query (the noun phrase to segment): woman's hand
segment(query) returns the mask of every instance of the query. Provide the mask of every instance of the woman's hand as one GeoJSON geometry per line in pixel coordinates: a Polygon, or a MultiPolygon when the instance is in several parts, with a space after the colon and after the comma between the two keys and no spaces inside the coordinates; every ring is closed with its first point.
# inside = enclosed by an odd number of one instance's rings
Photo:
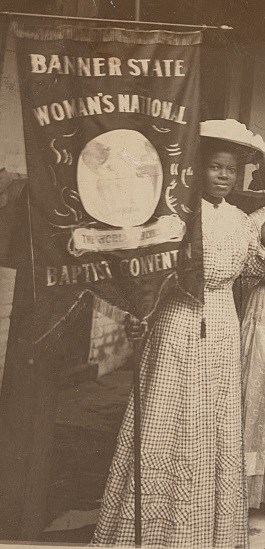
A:
{"type": "Polygon", "coordinates": [[[128,314],[125,319],[124,328],[125,326],[125,332],[127,337],[129,341],[136,341],[142,338],[146,333],[148,328],[147,323],[146,321],[141,321],[138,319],[129,314],[128,314]]]}
{"type": "Polygon", "coordinates": [[[265,223],[263,223],[263,225],[261,227],[261,243],[265,248],[265,223]]]}

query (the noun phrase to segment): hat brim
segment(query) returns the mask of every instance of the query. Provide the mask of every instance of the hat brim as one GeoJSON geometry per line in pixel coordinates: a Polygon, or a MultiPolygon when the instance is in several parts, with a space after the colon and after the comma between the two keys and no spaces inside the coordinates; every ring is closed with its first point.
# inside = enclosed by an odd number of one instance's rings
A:
{"type": "Polygon", "coordinates": [[[214,143],[222,143],[222,142],[227,144],[227,146],[232,145],[233,148],[238,150],[239,155],[240,153],[241,159],[240,157],[241,162],[247,164],[251,163],[255,164],[259,163],[264,153],[259,149],[238,140],[212,136],[201,135],[200,139],[204,143],[208,141],[214,143]]]}

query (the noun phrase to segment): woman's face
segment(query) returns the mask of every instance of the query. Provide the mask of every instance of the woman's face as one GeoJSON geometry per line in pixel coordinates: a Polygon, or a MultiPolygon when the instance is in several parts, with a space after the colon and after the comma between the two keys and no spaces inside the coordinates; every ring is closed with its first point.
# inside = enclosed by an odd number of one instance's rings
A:
{"type": "Polygon", "coordinates": [[[207,194],[213,197],[220,198],[227,196],[234,186],[237,178],[237,159],[235,154],[228,152],[216,152],[209,158],[206,166],[205,179],[205,190],[207,194]]]}

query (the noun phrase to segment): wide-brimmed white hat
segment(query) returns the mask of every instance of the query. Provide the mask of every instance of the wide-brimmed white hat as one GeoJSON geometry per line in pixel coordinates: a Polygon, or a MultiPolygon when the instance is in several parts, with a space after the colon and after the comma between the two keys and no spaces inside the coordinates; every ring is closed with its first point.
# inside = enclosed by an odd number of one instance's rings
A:
{"type": "Polygon", "coordinates": [[[265,154],[265,143],[262,137],[257,134],[255,135],[243,124],[234,119],[226,119],[224,120],[208,120],[200,123],[200,136],[204,138],[221,140],[233,143],[247,149],[251,149],[252,155],[256,152],[263,154],[265,154]]]}

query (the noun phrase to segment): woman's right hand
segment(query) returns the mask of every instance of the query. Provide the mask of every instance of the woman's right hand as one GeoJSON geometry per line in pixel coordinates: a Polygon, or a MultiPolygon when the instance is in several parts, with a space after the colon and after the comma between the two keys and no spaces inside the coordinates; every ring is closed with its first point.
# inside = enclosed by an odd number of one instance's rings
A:
{"type": "Polygon", "coordinates": [[[141,321],[135,317],[131,316],[133,315],[128,314],[125,318],[125,324],[124,322],[125,332],[127,337],[129,341],[135,341],[140,339],[144,336],[147,331],[147,322],[145,321],[141,321]]]}

